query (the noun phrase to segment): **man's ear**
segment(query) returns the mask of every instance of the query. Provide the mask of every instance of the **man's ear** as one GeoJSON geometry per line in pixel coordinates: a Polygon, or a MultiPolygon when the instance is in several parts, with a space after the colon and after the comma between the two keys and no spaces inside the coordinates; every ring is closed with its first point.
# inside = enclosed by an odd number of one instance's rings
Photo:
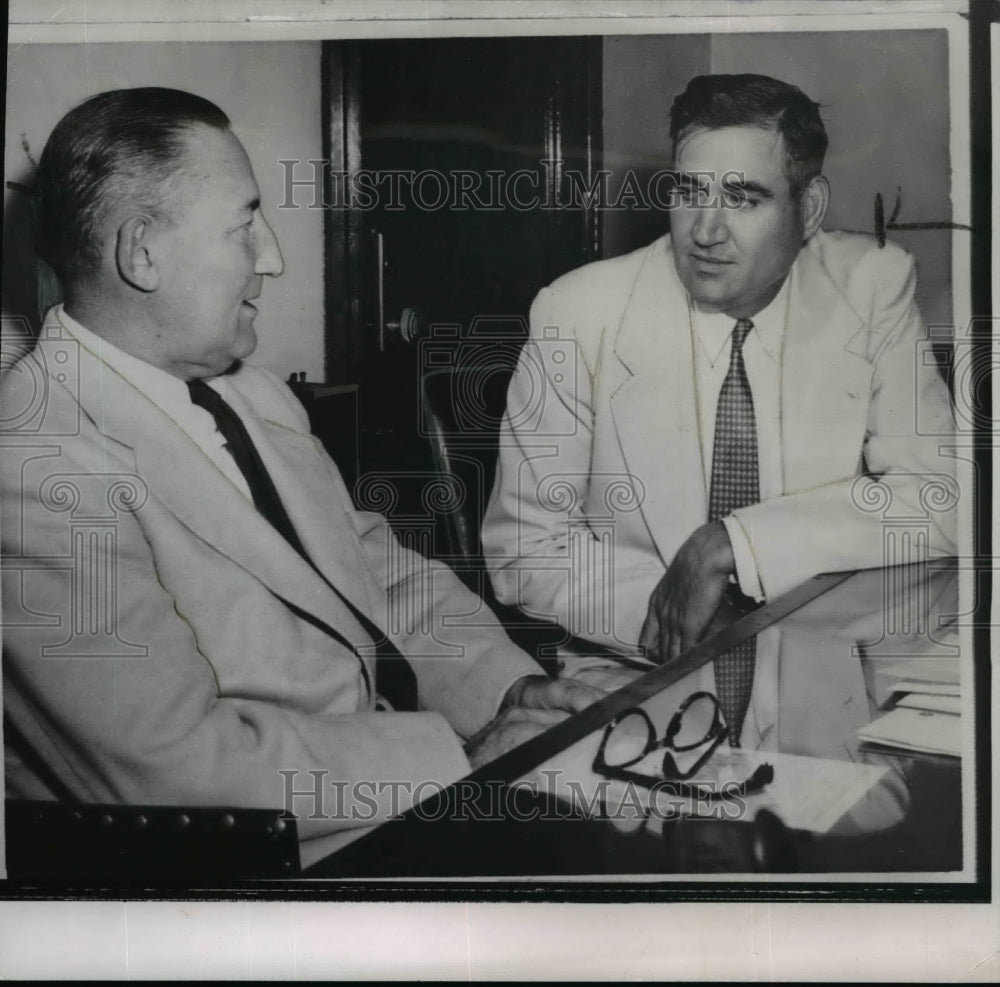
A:
{"type": "Polygon", "coordinates": [[[813,178],[802,193],[800,201],[804,231],[803,241],[808,241],[821,227],[828,208],[830,196],[829,184],[825,176],[820,175],[813,178]]]}
{"type": "Polygon", "coordinates": [[[116,262],[119,275],[134,288],[147,293],[154,291],[159,287],[160,276],[149,248],[149,239],[152,227],[152,219],[146,215],[131,215],[118,227],[116,243],[116,262]]]}

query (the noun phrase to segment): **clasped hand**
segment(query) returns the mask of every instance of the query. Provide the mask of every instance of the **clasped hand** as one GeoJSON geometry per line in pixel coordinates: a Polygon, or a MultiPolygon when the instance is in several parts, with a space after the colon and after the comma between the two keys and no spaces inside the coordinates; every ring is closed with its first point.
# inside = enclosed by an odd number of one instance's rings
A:
{"type": "Polygon", "coordinates": [[[506,694],[497,717],[466,743],[465,750],[471,766],[475,769],[497,758],[571,715],[582,710],[604,697],[605,693],[601,690],[572,679],[553,679],[545,675],[532,675],[521,678],[513,684],[506,694]]]}
{"type": "Polygon", "coordinates": [[[721,521],[715,521],[696,529],[679,549],[667,571],[651,594],[648,611],[640,635],[640,642],[650,660],[661,664],[674,659],[701,639],[718,609],[736,566],[729,537],[721,521]]]}

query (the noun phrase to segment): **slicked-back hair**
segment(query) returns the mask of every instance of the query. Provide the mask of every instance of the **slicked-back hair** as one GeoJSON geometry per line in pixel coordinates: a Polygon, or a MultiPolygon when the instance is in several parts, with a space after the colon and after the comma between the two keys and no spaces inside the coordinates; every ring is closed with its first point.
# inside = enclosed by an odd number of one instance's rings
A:
{"type": "Polygon", "coordinates": [[[174,181],[184,165],[187,138],[192,128],[200,124],[226,131],[231,123],[222,109],[200,96],[173,89],[150,87],[109,91],[89,98],[67,113],[55,127],[41,155],[36,180],[37,225],[36,230],[36,253],[57,273],[64,287],[92,274],[99,266],[103,225],[112,205],[125,199],[153,217],[163,217],[174,181]]]}
{"type": "Polygon", "coordinates": [[[756,126],[777,131],[784,139],[786,173],[793,196],[799,196],[812,179],[821,173],[828,142],[828,137],[819,112],[819,105],[794,86],[767,76],[752,74],[695,76],[672,104],[670,134],[676,151],[677,139],[692,127],[714,129],[733,126],[756,126]]]}

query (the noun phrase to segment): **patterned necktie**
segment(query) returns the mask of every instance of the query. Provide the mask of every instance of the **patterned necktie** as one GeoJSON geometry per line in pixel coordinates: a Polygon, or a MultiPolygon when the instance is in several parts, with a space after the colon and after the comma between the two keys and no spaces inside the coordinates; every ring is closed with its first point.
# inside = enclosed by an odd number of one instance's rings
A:
{"type": "MultiPolygon", "coordinates": [[[[733,330],[730,364],[719,394],[716,416],[709,505],[709,521],[719,520],[736,509],[759,502],[758,448],[752,395],[745,369],[742,350],[746,337],[753,327],[751,320],[740,319],[733,330]]],[[[730,744],[737,746],[751,695],[756,655],[756,640],[751,638],[715,659],[715,675],[719,702],[730,731],[730,744]]]]}
{"type": "MultiPolygon", "coordinates": [[[[222,397],[202,380],[194,380],[187,384],[192,402],[212,415],[229,451],[246,480],[256,508],[317,573],[348,609],[376,645],[378,690],[397,710],[417,710],[417,685],[411,665],[377,625],[359,610],[322,575],[309,556],[287,514],[272,479],[242,421],[222,397]]],[[[361,657],[356,647],[323,623],[321,628],[361,657]]],[[[313,619],[298,608],[292,607],[299,616],[314,623],[313,619]]]]}

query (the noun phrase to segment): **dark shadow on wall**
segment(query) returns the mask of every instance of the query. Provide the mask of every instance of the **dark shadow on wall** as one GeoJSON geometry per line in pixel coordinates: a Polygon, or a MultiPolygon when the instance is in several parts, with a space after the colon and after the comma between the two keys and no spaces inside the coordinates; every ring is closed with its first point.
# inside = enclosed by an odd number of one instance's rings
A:
{"type": "Polygon", "coordinates": [[[38,270],[34,247],[34,203],[32,191],[33,169],[25,168],[21,173],[6,176],[6,202],[4,214],[3,249],[3,286],[2,309],[5,327],[15,321],[22,326],[26,323],[33,335],[37,335],[40,324],[38,270]]]}
{"type": "Polygon", "coordinates": [[[3,240],[2,295],[2,327],[0,331],[0,345],[2,349],[2,370],[8,367],[33,346],[46,311],[62,300],[61,286],[53,271],[35,255],[35,216],[32,166],[15,176],[6,178],[3,240]]]}

